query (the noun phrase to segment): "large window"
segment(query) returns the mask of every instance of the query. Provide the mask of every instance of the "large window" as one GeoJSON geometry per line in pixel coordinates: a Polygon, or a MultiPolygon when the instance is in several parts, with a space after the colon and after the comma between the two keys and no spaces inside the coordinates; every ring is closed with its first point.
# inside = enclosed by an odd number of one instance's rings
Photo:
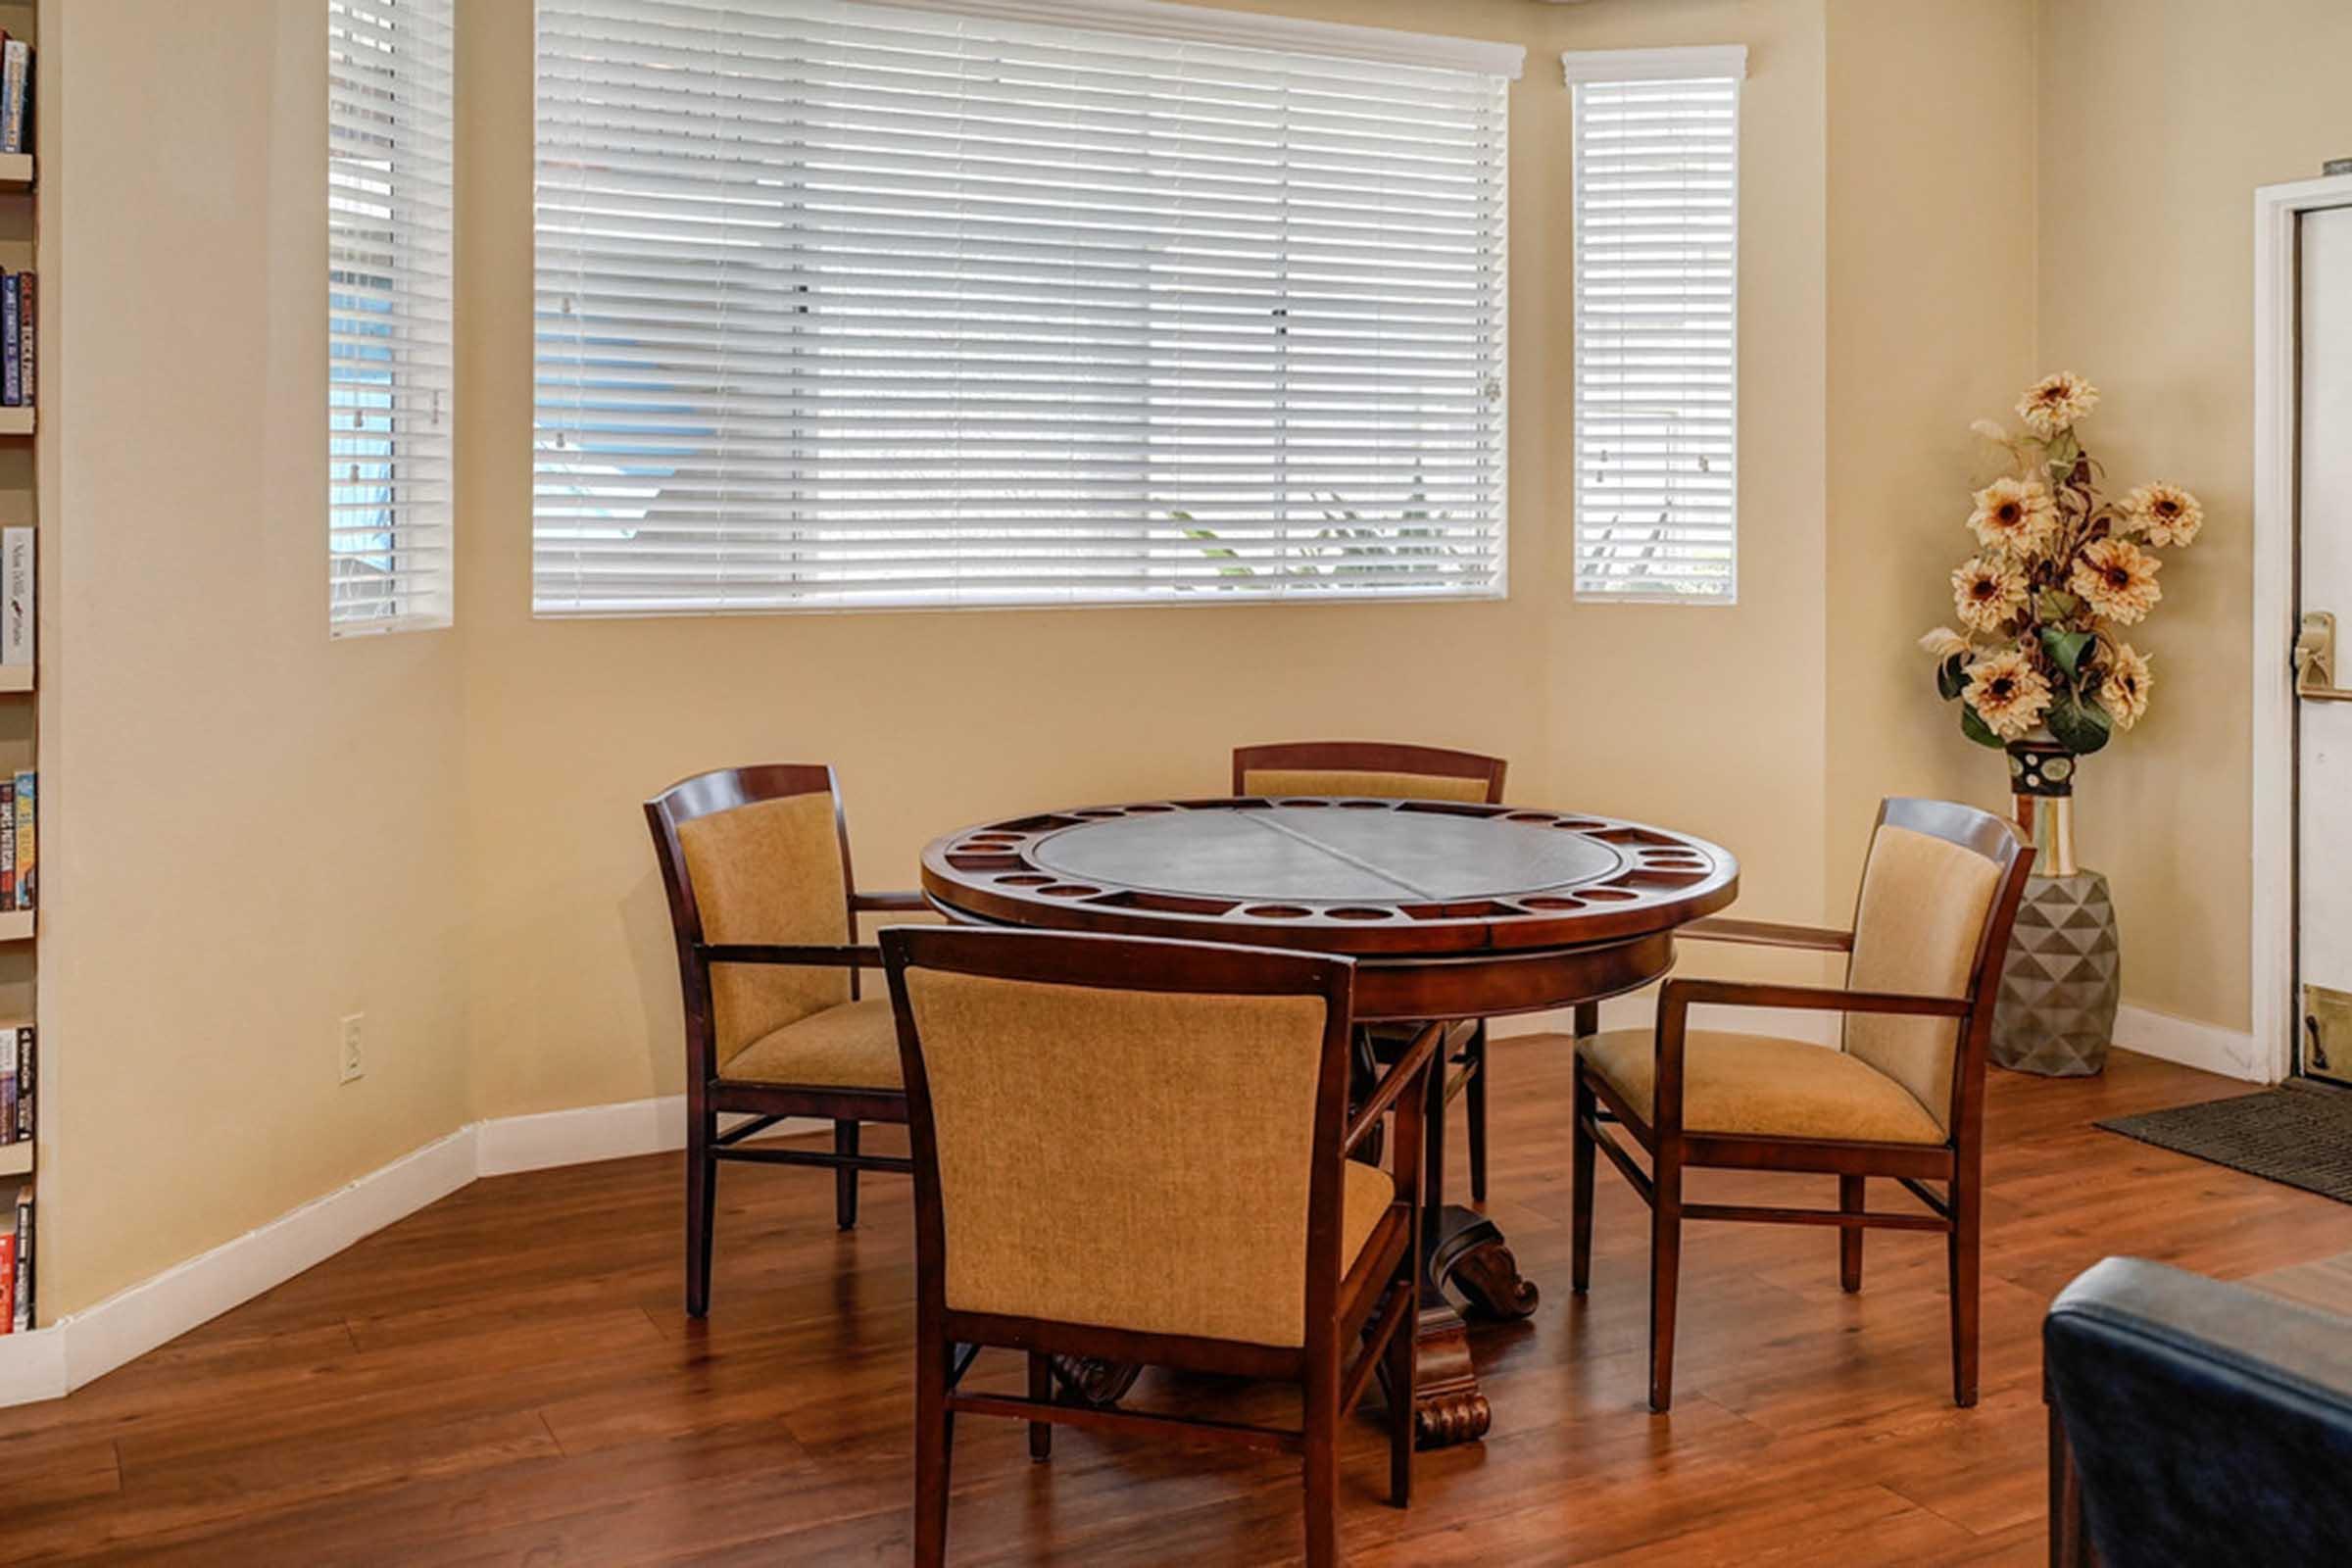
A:
{"type": "Polygon", "coordinates": [[[792,0],[540,0],[538,98],[535,607],[554,614],[1499,595],[1504,583],[1505,97],[1518,49],[1128,0],[939,0],[922,8],[792,0]]]}
{"type": "Polygon", "coordinates": [[[452,472],[452,0],[328,0],[328,552],[330,631],[336,634],[447,626],[453,601],[452,472]]]}
{"type": "Polygon", "coordinates": [[[1730,605],[1737,594],[1737,270],[1739,101],[1746,51],[1736,47],[1571,53],[1564,60],[1574,100],[1575,590],[1579,598],[1730,605]]]}

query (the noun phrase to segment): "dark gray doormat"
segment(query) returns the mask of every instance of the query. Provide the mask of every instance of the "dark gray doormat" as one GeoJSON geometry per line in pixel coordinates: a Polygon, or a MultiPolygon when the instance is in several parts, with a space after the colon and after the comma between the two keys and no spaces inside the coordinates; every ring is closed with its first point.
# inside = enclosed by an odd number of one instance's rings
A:
{"type": "Polygon", "coordinates": [[[2352,1202],[2352,1091],[2293,1081],[2278,1089],[2096,1122],[2106,1130],[2342,1201],[2352,1202]]]}

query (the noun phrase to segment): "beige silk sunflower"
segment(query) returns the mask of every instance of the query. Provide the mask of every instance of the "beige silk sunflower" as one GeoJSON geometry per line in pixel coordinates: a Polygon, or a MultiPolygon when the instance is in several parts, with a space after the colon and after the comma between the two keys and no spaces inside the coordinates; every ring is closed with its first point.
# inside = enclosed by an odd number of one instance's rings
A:
{"type": "Polygon", "coordinates": [[[1952,577],[1957,614],[1964,625],[1979,631],[1996,631],[2024,608],[2028,588],[2023,574],[2005,564],[1974,557],[1953,570],[1952,577]]]}
{"type": "Polygon", "coordinates": [[[1940,662],[1957,656],[1972,653],[1972,645],[1969,639],[1950,627],[1936,626],[1921,636],[1917,643],[1922,651],[1940,662]]]}
{"type": "Polygon", "coordinates": [[[2194,541],[2205,519],[2201,503],[2189,492],[2169,482],[2159,481],[2135,487],[2120,502],[2119,511],[2130,526],[2143,533],[2149,542],[2157,547],[2185,546],[2194,541]]]}
{"type": "Polygon", "coordinates": [[[2056,504],[2048,489],[2037,479],[1998,478],[1974,496],[1975,508],[1968,522],[1984,548],[2003,550],[2020,557],[2034,554],[2044,548],[2058,522],[2056,504]]]}
{"type": "Polygon", "coordinates": [[[1978,661],[1968,666],[1964,699],[1990,729],[2004,740],[2020,739],[2032,731],[2049,709],[2052,695],[2047,679],[2021,651],[2008,650],[1978,661]]]}
{"type": "Polygon", "coordinates": [[[2128,540],[2109,537],[2086,545],[2077,558],[2069,579],[2070,589],[2088,604],[2098,617],[2120,624],[2132,624],[2141,620],[2162,597],[2156,576],[2162,563],[2128,540]]]}
{"type": "Polygon", "coordinates": [[[2089,416],[2099,402],[2099,391],[2085,379],[2072,372],[2058,372],[2038,380],[2022,395],[2016,412],[2034,434],[2047,442],[2089,416]]]}
{"type": "Polygon", "coordinates": [[[2138,653],[2128,644],[2112,644],[2109,649],[2105,667],[2097,693],[2097,700],[2119,728],[2130,730],[2146,711],[2152,687],[2152,675],[2147,656],[2138,653]]]}

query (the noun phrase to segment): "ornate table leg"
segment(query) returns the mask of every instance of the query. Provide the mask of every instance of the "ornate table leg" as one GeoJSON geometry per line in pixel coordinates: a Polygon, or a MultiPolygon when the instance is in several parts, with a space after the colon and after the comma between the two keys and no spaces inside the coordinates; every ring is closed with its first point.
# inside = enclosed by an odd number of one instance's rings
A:
{"type": "Polygon", "coordinates": [[[1070,1356],[1052,1356],[1051,1362],[1063,1394],[1071,1402],[1095,1406],[1111,1406],[1130,1392],[1144,1369],[1142,1364],[1070,1356]]]}
{"type": "Polygon", "coordinates": [[[1433,1073],[1431,1103],[1425,1128],[1422,1303],[1417,1326],[1416,1422],[1419,1446],[1427,1448],[1479,1440],[1491,1426],[1491,1409],[1470,1358],[1466,1323],[1447,1293],[1450,1286],[1470,1308],[1497,1318],[1524,1318],[1536,1310],[1537,1287],[1522,1277],[1498,1228],[1484,1215],[1444,1201],[1446,1124],[1443,1078],[1433,1073]]]}

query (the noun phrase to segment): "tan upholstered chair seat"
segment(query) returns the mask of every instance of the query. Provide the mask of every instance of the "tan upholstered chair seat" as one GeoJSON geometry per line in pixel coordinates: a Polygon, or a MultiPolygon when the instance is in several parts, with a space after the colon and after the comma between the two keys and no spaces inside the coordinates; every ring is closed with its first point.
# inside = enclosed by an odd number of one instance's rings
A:
{"type": "MultiPolygon", "coordinates": [[[[1904,1086],[1860,1058],[1826,1046],[1783,1038],[1694,1029],[1685,1037],[1685,1132],[1901,1144],[1943,1144],[1946,1135],[1933,1114],[1904,1086]]],[[[1632,1108],[1648,1119],[1652,1102],[1655,1034],[1645,1029],[1608,1031],[1581,1043],[1580,1054],[1632,1108]]]]}
{"type": "Polygon", "coordinates": [[[726,1060],[719,1069],[720,1080],[728,1082],[901,1092],[903,1085],[896,1022],[888,996],[857,1001],[822,1009],[762,1036],[726,1060]]]}

